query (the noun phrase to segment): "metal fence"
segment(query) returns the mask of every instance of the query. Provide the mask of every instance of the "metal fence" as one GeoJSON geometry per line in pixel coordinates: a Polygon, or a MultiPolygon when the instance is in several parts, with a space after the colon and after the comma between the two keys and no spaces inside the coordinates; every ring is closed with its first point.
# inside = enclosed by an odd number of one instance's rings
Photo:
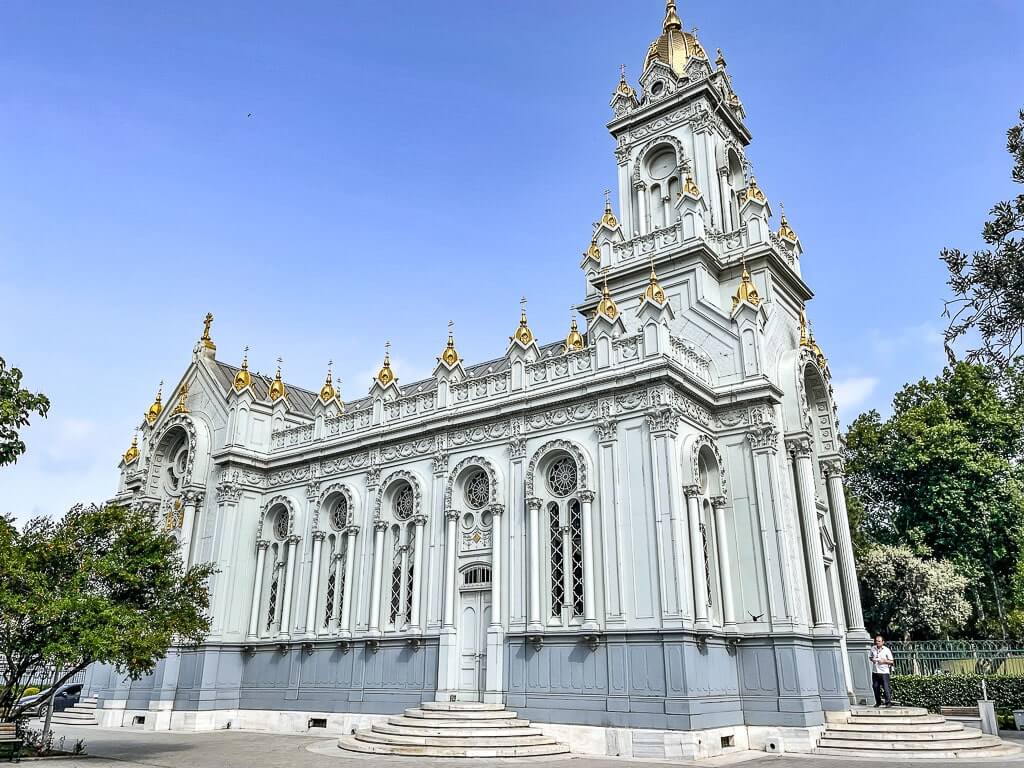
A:
{"type": "Polygon", "coordinates": [[[991,640],[972,641],[962,640],[947,641],[928,641],[890,642],[889,646],[894,656],[894,674],[936,675],[941,674],[991,674],[1024,675],[1024,645],[991,640]]]}

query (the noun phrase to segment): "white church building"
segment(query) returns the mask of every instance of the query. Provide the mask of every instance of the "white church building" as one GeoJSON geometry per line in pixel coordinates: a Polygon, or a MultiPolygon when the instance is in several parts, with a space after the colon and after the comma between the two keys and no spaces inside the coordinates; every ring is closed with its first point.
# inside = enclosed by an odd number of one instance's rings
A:
{"type": "Polygon", "coordinates": [[[537,340],[524,307],[490,361],[463,361],[452,336],[439,340],[435,373],[424,381],[402,382],[387,356],[365,395],[344,400],[331,378],[309,390],[219,359],[208,316],[190,365],[164,399],[158,392],[120,466],[118,502],[151,511],[177,539],[186,563],[212,562],[212,631],[198,648],[173,649],[151,676],[134,682],[107,668],[92,668],[87,679],[102,724],[191,729],[251,727],[305,730],[315,719],[338,731],[427,702],[474,701],[505,704],[522,718],[564,726],[567,741],[630,732],[664,745],[674,732],[727,733],[755,746],[770,733],[813,738],[829,710],[844,710],[870,691],[864,628],[843,489],[843,462],[828,365],[804,318],[812,292],[801,276],[802,243],[753,174],[745,114],[721,52],[711,58],[668,0],[662,31],[648,49],[638,84],[621,77],[609,102],[618,192],[583,241],[578,316],[562,338],[537,340]]]}

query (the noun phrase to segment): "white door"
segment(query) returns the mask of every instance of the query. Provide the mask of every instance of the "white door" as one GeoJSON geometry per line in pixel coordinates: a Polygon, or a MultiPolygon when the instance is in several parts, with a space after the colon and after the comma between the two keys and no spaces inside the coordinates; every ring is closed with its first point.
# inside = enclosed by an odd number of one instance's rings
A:
{"type": "Polygon", "coordinates": [[[462,591],[461,596],[461,612],[459,628],[460,650],[459,699],[469,701],[482,701],[482,694],[485,688],[486,673],[487,629],[490,623],[491,607],[491,599],[489,591],[462,591]]]}

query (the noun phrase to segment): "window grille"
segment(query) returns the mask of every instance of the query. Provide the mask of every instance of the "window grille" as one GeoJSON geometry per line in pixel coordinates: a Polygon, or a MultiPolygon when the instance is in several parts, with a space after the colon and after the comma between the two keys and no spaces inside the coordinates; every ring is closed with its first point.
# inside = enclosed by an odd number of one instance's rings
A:
{"type": "Polygon", "coordinates": [[[346,497],[341,496],[335,506],[331,514],[331,523],[334,528],[339,531],[345,528],[348,523],[348,503],[346,497]]]}
{"type": "Polygon", "coordinates": [[[270,588],[269,594],[266,630],[269,632],[272,628],[276,616],[279,582],[277,576],[275,567],[275,575],[270,588]]]}
{"type": "Polygon", "coordinates": [[[553,495],[560,497],[566,496],[576,490],[578,482],[577,466],[574,460],[568,456],[564,456],[551,464],[548,471],[548,485],[553,495]]]}
{"type": "Polygon", "coordinates": [[[347,574],[347,559],[348,553],[346,548],[342,554],[337,566],[338,571],[340,574],[339,582],[337,586],[338,592],[338,616],[340,621],[340,616],[343,609],[345,597],[345,589],[347,574]]]}
{"type": "Polygon", "coordinates": [[[283,509],[278,511],[274,523],[274,532],[276,537],[281,540],[286,539],[288,535],[289,523],[289,516],[287,511],[283,509]]]}
{"type": "Polygon", "coordinates": [[[560,524],[558,505],[552,502],[548,507],[549,513],[550,543],[551,573],[551,617],[560,619],[565,596],[563,550],[563,539],[560,524]]]}
{"type": "Polygon", "coordinates": [[[404,521],[409,519],[414,513],[414,499],[413,490],[410,485],[406,484],[395,494],[393,505],[393,510],[397,519],[404,521]]]}
{"type": "Polygon", "coordinates": [[[488,503],[490,495],[490,484],[486,473],[482,470],[474,473],[467,481],[465,485],[465,494],[466,502],[471,509],[480,509],[488,503]]]}
{"type": "Polygon", "coordinates": [[[712,607],[712,583],[710,562],[708,548],[708,543],[707,530],[705,525],[702,521],[700,524],[700,530],[702,541],[705,574],[707,595],[707,606],[712,607]]]}
{"type": "Polygon", "coordinates": [[[402,574],[401,553],[396,534],[393,560],[391,586],[390,608],[389,613],[389,623],[397,627],[397,620],[402,607],[401,600],[402,574]]]}
{"type": "Polygon", "coordinates": [[[327,581],[327,585],[325,595],[325,605],[323,625],[325,628],[329,627],[333,612],[333,607],[336,590],[336,573],[332,572],[327,581]]]}
{"type": "Polygon", "coordinates": [[[477,566],[464,571],[463,582],[465,586],[481,586],[490,584],[491,580],[491,569],[486,566],[477,566]]]}
{"type": "Polygon", "coordinates": [[[580,504],[575,498],[568,503],[570,536],[571,536],[571,553],[572,595],[573,617],[583,617],[584,613],[582,521],[580,504]]]}
{"type": "Polygon", "coordinates": [[[417,543],[414,538],[410,529],[409,544],[407,548],[406,559],[407,566],[405,592],[404,618],[405,622],[409,622],[412,615],[414,572],[414,548],[417,543]]]}

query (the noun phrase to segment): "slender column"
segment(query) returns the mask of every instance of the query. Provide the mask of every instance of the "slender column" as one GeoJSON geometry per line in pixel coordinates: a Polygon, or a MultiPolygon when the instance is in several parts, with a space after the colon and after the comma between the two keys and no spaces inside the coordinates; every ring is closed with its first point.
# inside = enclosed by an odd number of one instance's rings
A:
{"type": "Polygon", "coordinates": [[[297,544],[300,539],[296,534],[288,538],[287,545],[287,559],[283,599],[280,636],[287,638],[290,634],[290,618],[293,589],[293,579],[294,575],[297,544]]]}
{"type": "Polygon", "coordinates": [[[592,505],[596,494],[590,490],[583,490],[580,495],[582,505],[583,563],[584,612],[584,620],[583,629],[595,631],[599,628],[597,621],[594,579],[594,558],[592,505]]]}
{"type": "Polygon", "coordinates": [[[699,628],[708,628],[710,624],[709,618],[707,584],[704,571],[705,564],[700,527],[700,488],[696,486],[687,486],[684,490],[686,496],[688,515],[691,570],[694,597],[695,625],[699,628]]]}
{"type": "Polygon", "coordinates": [[[733,585],[731,561],[728,543],[725,512],[727,498],[721,496],[711,499],[714,512],[717,549],[721,582],[721,589],[723,616],[723,623],[727,626],[734,625],[736,621],[733,594],[733,585]]]}
{"type": "Polygon", "coordinates": [[[645,235],[649,232],[647,213],[646,186],[642,183],[638,183],[635,188],[637,193],[639,220],[637,228],[641,235],[645,235]]]}
{"type": "Polygon", "coordinates": [[[531,497],[527,501],[529,512],[529,556],[528,560],[529,586],[529,601],[528,632],[542,632],[540,588],[541,568],[539,526],[539,514],[542,504],[541,498],[531,497]]]}
{"type": "MultiPolygon", "coordinates": [[[[344,587],[341,597],[341,603],[339,623],[340,636],[347,637],[351,636],[351,621],[350,621],[354,575],[354,570],[356,555],[356,541],[359,530],[358,526],[349,526],[346,532],[346,540],[344,560],[345,564],[344,587]]],[[[339,559],[338,570],[339,576],[335,579],[340,578],[340,557],[339,559]]]]}
{"type": "Polygon", "coordinates": [[[499,504],[493,504],[490,509],[492,516],[492,554],[491,577],[491,628],[500,629],[502,623],[501,618],[501,606],[502,562],[501,558],[502,542],[501,532],[502,528],[501,524],[504,507],[499,504]]]}
{"type": "Polygon", "coordinates": [[[668,466],[669,472],[669,482],[670,522],[672,533],[673,559],[679,614],[686,618],[689,599],[686,593],[688,588],[687,582],[685,548],[686,536],[682,510],[679,502],[678,493],[680,486],[675,462],[670,462],[668,466]]]}
{"type": "Polygon", "coordinates": [[[184,491],[183,496],[182,523],[181,528],[181,541],[182,559],[187,568],[194,562],[192,542],[193,543],[195,520],[198,508],[203,504],[204,495],[203,491],[184,491]]]}
{"type": "Polygon", "coordinates": [[[267,540],[258,540],[257,545],[257,556],[251,607],[248,637],[253,640],[258,637],[262,587],[266,553],[271,543],[267,540]]]}
{"type": "Polygon", "coordinates": [[[787,447],[794,458],[800,511],[802,516],[804,544],[807,557],[815,626],[828,626],[832,623],[828,597],[822,545],[817,511],[810,438],[787,439],[787,447]]]}
{"type": "Polygon", "coordinates": [[[662,198],[664,214],[665,227],[669,227],[674,223],[673,210],[670,196],[667,194],[662,198]]]}
{"type": "Polygon", "coordinates": [[[380,619],[381,609],[380,605],[383,557],[384,534],[388,524],[382,520],[377,520],[374,524],[373,561],[368,626],[368,635],[373,636],[380,636],[380,619]]]}
{"type": "Polygon", "coordinates": [[[456,537],[459,514],[456,510],[448,509],[445,513],[446,528],[444,586],[444,606],[443,627],[455,627],[455,608],[456,594],[455,590],[456,550],[457,542],[456,537]]]}
{"type": "Polygon", "coordinates": [[[418,514],[413,520],[414,524],[413,555],[413,577],[411,607],[409,620],[411,632],[419,633],[421,629],[420,624],[420,611],[421,587],[424,577],[422,570],[423,564],[423,552],[425,548],[424,533],[426,517],[418,514]]]}
{"type": "Polygon", "coordinates": [[[310,567],[309,588],[305,631],[308,637],[316,636],[316,618],[318,601],[320,566],[322,543],[326,535],[324,531],[317,530],[313,534],[313,541],[312,558],[310,567]]]}
{"type": "Polygon", "coordinates": [[[333,634],[338,632],[342,626],[339,615],[343,601],[340,587],[343,583],[343,558],[344,544],[343,533],[337,540],[337,548],[330,554],[329,568],[333,575],[335,582],[335,587],[330,608],[330,618],[328,622],[328,631],[333,634]]]}
{"type": "Polygon", "coordinates": [[[562,576],[563,584],[563,607],[562,616],[573,618],[574,597],[572,571],[572,528],[566,523],[561,529],[561,535],[563,572],[562,576]]]}
{"type": "MultiPolygon", "coordinates": [[[[409,565],[410,541],[399,546],[400,571],[401,575],[399,590],[399,609],[395,621],[395,630],[401,629],[398,623],[404,619],[407,627],[411,623],[410,617],[405,615],[406,606],[408,605],[409,589],[407,576],[409,565]]],[[[406,535],[411,537],[414,534],[410,528],[406,528],[407,533],[406,535]]]]}
{"type": "Polygon", "coordinates": [[[844,490],[844,474],[843,463],[839,458],[821,463],[826,477],[830,508],[832,513],[833,530],[837,544],[836,549],[848,630],[864,630],[864,622],[854,558],[844,490]]]}

